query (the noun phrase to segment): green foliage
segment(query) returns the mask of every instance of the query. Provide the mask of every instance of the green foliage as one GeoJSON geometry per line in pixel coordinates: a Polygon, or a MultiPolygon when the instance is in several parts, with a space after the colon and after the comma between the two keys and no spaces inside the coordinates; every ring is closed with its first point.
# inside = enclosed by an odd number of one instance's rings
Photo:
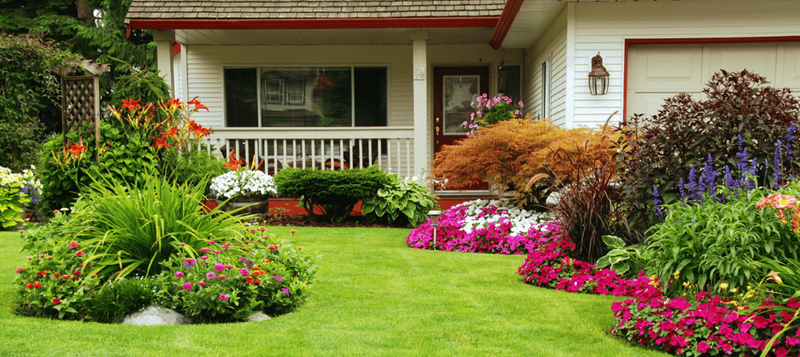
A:
{"type": "Polygon", "coordinates": [[[126,315],[141,311],[155,301],[156,295],[156,290],[160,288],[157,282],[151,278],[133,277],[134,278],[112,280],[99,291],[93,300],[89,311],[89,315],[93,321],[103,323],[121,323],[126,315]]]}
{"type": "Polygon", "coordinates": [[[225,161],[202,149],[199,150],[193,146],[191,148],[184,150],[179,154],[176,152],[169,152],[165,154],[162,161],[161,170],[162,175],[180,184],[188,184],[194,186],[202,186],[204,192],[208,194],[208,189],[211,178],[221,175],[227,170],[223,167],[225,161]]]}
{"type": "Polygon", "coordinates": [[[90,257],[85,244],[72,239],[80,236],[80,232],[85,231],[86,227],[81,227],[73,215],[67,215],[60,212],[52,219],[50,224],[36,227],[23,234],[23,239],[27,242],[23,249],[29,253],[26,264],[17,269],[18,273],[15,279],[17,287],[17,312],[23,315],[64,319],[84,319],[99,281],[97,274],[89,274],[85,259],[90,257]]]}
{"type": "Polygon", "coordinates": [[[94,183],[85,195],[86,210],[77,214],[82,225],[93,229],[85,233],[86,244],[94,247],[96,253],[92,259],[98,267],[97,271],[104,277],[124,277],[135,272],[145,276],[160,272],[160,263],[179,251],[191,255],[197,255],[197,251],[210,239],[228,239],[234,242],[240,234],[233,228],[239,221],[226,213],[214,209],[208,214],[201,213],[200,203],[204,196],[202,188],[185,185],[178,185],[157,177],[151,177],[144,182],[141,188],[112,181],[94,183]]]}
{"type": "MultiPolygon", "coordinates": [[[[678,200],[678,181],[687,177],[692,163],[696,169],[701,168],[709,155],[715,163],[736,167],[739,134],[744,140],[749,160],[756,159],[760,163],[771,160],[779,140],[783,140],[789,126],[797,122],[800,103],[787,89],[778,89],[768,86],[765,78],[750,72],[728,72],[722,71],[713,75],[703,92],[704,99],[694,99],[685,93],[666,99],[663,108],[658,114],[648,117],[637,115],[622,121],[618,130],[624,135],[618,143],[621,167],[620,176],[623,187],[624,201],[628,204],[629,220],[639,229],[644,230],[655,222],[652,209],[652,193],[654,185],[658,187],[666,204],[678,200]]],[[[792,161],[783,164],[784,177],[797,176],[799,163],[792,161]]],[[[759,186],[767,181],[767,168],[760,167],[758,172],[759,186]]],[[[798,151],[797,143],[793,141],[791,150],[798,151]]]]}
{"type": "Polygon", "coordinates": [[[396,174],[391,174],[389,183],[377,191],[376,195],[363,200],[361,208],[363,213],[370,222],[381,220],[399,226],[411,225],[416,226],[427,220],[428,211],[440,208],[435,195],[431,194],[427,188],[417,181],[399,179],[396,174]]]}
{"type": "Polygon", "coordinates": [[[70,62],[78,63],[76,56],[67,51],[59,50],[54,44],[35,37],[0,35],[0,165],[18,171],[35,163],[37,151],[44,130],[51,131],[60,129],[61,119],[58,109],[60,89],[58,77],[52,70],[57,66],[63,66],[70,62]]]}
{"type": "Polygon", "coordinates": [[[262,234],[264,227],[248,231],[242,230],[247,242],[234,242],[210,241],[201,251],[205,255],[196,257],[180,251],[163,264],[169,269],[160,279],[165,287],[163,294],[166,305],[179,311],[198,322],[218,322],[243,321],[255,311],[263,311],[272,315],[286,312],[296,307],[306,296],[317,269],[312,258],[287,242],[262,234]],[[244,257],[240,252],[248,252],[244,257]]]}
{"type": "MultiPolygon", "coordinates": [[[[796,243],[796,236],[787,225],[782,224],[771,211],[755,209],[755,204],[770,190],[759,189],[737,196],[729,195],[729,201],[723,204],[712,199],[686,206],[680,202],[668,206],[664,222],[653,227],[646,248],[653,256],[652,264],[663,281],[676,280],[669,286],[678,287],[687,282],[707,291],[726,295],[730,289],[722,289],[718,284],[727,283],[730,288],[742,289],[748,285],[755,286],[766,272],[763,268],[756,268],[751,262],[760,256],[769,256],[776,260],[797,259],[800,248],[796,243]],[[678,271],[679,277],[673,276],[678,271]]],[[[784,189],[784,193],[795,194],[800,193],[800,187],[796,182],[784,189]]]]}
{"type": "Polygon", "coordinates": [[[287,168],[282,169],[275,175],[274,180],[280,195],[300,197],[302,205],[308,214],[313,216],[313,211],[316,206],[323,212],[323,216],[331,221],[341,220],[348,216],[357,202],[370,197],[389,182],[390,177],[377,166],[372,166],[364,169],[347,169],[336,171],[327,171],[310,168],[303,169],[287,168]]]}
{"type": "Polygon", "coordinates": [[[15,182],[11,182],[5,185],[0,185],[0,228],[6,228],[14,226],[19,222],[23,222],[20,213],[24,211],[22,207],[30,202],[30,198],[26,195],[19,192],[22,188],[22,184],[15,182]]]}
{"type": "Polygon", "coordinates": [[[627,246],[624,240],[618,237],[609,235],[604,235],[602,239],[604,243],[610,250],[607,254],[599,259],[596,264],[598,269],[608,268],[616,271],[620,276],[633,277],[643,270],[649,270],[648,265],[651,259],[651,252],[642,251],[641,247],[637,245],[627,246]]]}
{"type": "Polygon", "coordinates": [[[117,79],[114,90],[111,96],[111,103],[119,103],[123,100],[140,99],[145,103],[155,103],[170,99],[170,88],[164,79],[158,75],[159,71],[149,67],[145,67],[139,70],[136,69],[128,63],[112,57],[111,59],[118,61],[125,74],[120,75],[117,79]]]}
{"type": "MultiPolygon", "coordinates": [[[[152,30],[142,30],[132,29],[129,34],[125,18],[132,0],[89,0],[85,1],[65,0],[0,0],[0,31],[5,33],[26,34],[34,34],[59,43],[64,48],[88,58],[96,58],[97,63],[112,63],[111,57],[118,58],[130,63],[136,68],[143,68],[156,65],[156,44],[153,40],[152,30]]],[[[101,88],[114,88],[118,77],[130,72],[122,66],[112,66],[111,71],[101,76],[100,81],[101,88]]],[[[101,92],[102,102],[107,103],[110,99],[107,92],[101,92]]]]}

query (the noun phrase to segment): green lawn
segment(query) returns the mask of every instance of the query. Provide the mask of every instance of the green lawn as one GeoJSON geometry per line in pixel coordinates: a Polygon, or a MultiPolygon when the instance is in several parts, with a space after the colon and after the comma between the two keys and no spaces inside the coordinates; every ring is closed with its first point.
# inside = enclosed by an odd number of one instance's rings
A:
{"type": "MultiPolygon", "coordinates": [[[[653,356],[662,354],[631,346],[607,333],[614,320],[610,308],[612,297],[564,293],[523,284],[516,271],[525,257],[424,251],[407,248],[404,244],[408,229],[324,228],[296,228],[295,242],[324,256],[318,260],[320,268],[312,295],[303,307],[293,313],[258,323],[176,326],[148,326],[140,327],[37,319],[14,316],[12,280],[15,268],[24,262],[18,233],[0,233],[0,356],[64,355],[137,356],[163,355],[320,356],[364,355],[379,356],[653,356]]],[[[289,227],[271,227],[268,232],[289,237],[289,227]]]]}

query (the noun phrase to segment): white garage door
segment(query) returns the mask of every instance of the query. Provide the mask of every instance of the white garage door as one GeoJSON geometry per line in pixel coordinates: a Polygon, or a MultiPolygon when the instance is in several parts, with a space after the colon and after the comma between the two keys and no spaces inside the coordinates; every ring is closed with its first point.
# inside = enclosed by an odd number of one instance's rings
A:
{"type": "Polygon", "coordinates": [[[682,92],[688,93],[699,99],[701,90],[714,73],[722,69],[729,71],[740,71],[744,69],[766,77],[773,87],[789,87],[796,95],[800,94],[800,43],[789,42],[783,43],[700,44],[640,45],[630,45],[628,55],[627,116],[635,113],[654,114],[661,108],[664,99],[682,92]]]}

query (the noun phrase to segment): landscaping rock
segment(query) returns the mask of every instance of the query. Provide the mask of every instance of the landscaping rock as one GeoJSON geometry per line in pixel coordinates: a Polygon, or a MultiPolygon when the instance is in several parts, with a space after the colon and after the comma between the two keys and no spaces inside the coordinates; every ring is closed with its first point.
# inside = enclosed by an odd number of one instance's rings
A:
{"type": "Polygon", "coordinates": [[[261,312],[255,312],[255,313],[248,317],[248,321],[254,322],[258,321],[262,321],[271,319],[271,317],[261,312]]]}
{"type": "Polygon", "coordinates": [[[122,324],[139,326],[160,325],[176,325],[191,324],[192,320],[172,310],[164,308],[154,305],[150,305],[143,311],[131,314],[125,317],[122,324]]]}

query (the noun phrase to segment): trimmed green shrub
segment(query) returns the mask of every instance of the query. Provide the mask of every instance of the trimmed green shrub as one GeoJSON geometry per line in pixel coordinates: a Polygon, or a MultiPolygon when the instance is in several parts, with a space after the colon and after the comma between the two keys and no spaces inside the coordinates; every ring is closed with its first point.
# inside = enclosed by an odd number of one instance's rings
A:
{"type": "Polygon", "coordinates": [[[151,278],[133,277],[134,278],[110,280],[97,294],[93,300],[89,311],[89,315],[93,321],[97,322],[114,324],[122,322],[127,315],[141,311],[148,306],[154,303],[156,296],[156,291],[161,288],[158,283],[151,278]]]}
{"type": "Polygon", "coordinates": [[[322,212],[324,218],[331,221],[342,220],[347,217],[358,202],[371,196],[389,183],[389,175],[382,171],[376,165],[363,169],[347,169],[336,171],[318,170],[314,168],[299,169],[291,168],[284,168],[275,175],[274,180],[278,189],[279,195],[300,197],[302,206],[310,216],[314,216],[314,209],[319,208],[322,212]]]}
{"type": "Polygon", "coordinates": [[[370,222],[380,221],[399,226],[411,225],[415,227],[427,220],[428,211],[440,208],[435,196],[419,182],[406,179],[399,179],[396,174],[391,174],[389,183],[378,191],[374,196],[364,199],[362,203],[362,212],[370,222]]]}

